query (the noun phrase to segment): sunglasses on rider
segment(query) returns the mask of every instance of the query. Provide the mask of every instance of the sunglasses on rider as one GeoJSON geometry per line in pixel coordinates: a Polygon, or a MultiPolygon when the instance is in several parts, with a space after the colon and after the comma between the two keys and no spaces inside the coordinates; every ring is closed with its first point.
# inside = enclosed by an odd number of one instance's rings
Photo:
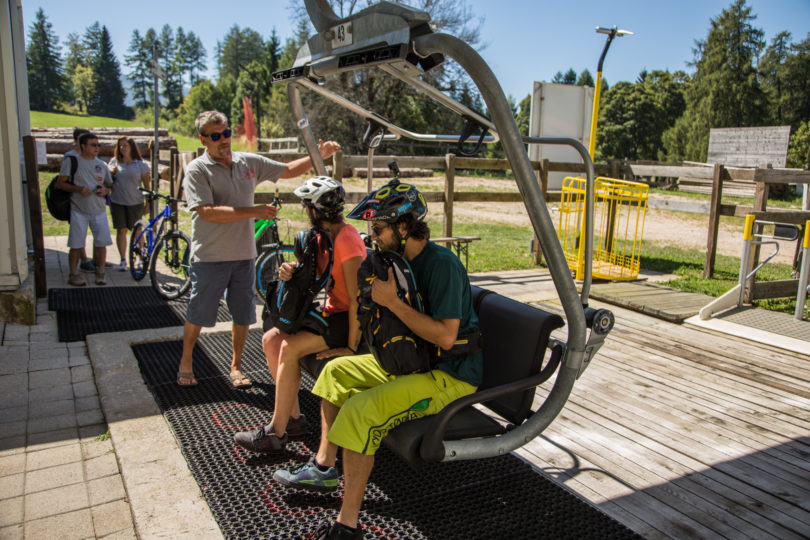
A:
{"type": "Polygon", "coordinates": [[[371,228],[372,234],[379,237],[384,230],[389,227],[390,227],[390,224],[385,224],[383,225],[373,225],[371,228]]]}
{"type": "Polygon", "coordinates": [[[231,132],[230,128],[223,130],[225,131],[209,134],[211,135],[203,135],[209,138],[213,141],[216,142],[220,140],[220,138],[226,138],[226,139],[231,137],[231,132]]]}

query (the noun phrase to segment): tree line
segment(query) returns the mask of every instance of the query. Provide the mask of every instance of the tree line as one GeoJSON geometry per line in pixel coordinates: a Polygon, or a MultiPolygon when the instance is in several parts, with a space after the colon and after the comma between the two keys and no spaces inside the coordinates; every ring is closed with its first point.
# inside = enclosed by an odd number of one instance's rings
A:
{"type": "MultiPolygon", "coordinates": [[[[242,97],[251,97],[263,137],[282,137],[299,133],[288,106],[285,85],[271,85],[271,73],[292,66],[299,48],[314,31],[300,0],[292,3],[296,34],[282,43],[274,29],[267,38],[252,29],[233,25],[215,47],[216,77],[212,80],[201,78],[208,54],[196,34],[166,25],[159,32],[134,30],[124,60],[135,110],[125,107],[121,73],[106,27],[93,23],[82,36],[68,34],[63,60],[58,41],[40,8],[30,29],[27,55],[31,109],[46,110],[73,107],[82,112],[117,117],[151,117],[152,92],[152,52],[154,47],[166,79],[161,82],[161,124],[175,131],[194,136],[194,119],[201,110],[216,109],[226,113],[235,127],[243,121],[242,97]]],[[[691,74],[683,71],[643,70],[634,82],[620,81],[611,86],[603,79],[597,139],[597,159],[657,160],[662,161],[705,161],[710,127],[792,126],[788,165],[804,167],[810,143],[810,33],[799,42],[788,32],[780,32],[767,45],[746,0],[736,0],[711,21],[708,35],[694,44],[691,74]]],[[[361,71],[329,78],[324,85],[405,128],[416,132],[459,133],[462,120],[413,88],[382,73],[361,71]]],[[[338,139],[351,154],[366,151],[361,142],[367,121],[328,101],[305,91],[303,98],[313,130],[321,137],[338,139]]],[[[464,0],[419,0],[414,7],[428,11],[438,30],[458,36],[475,47],[480,46],[480,26],[464,0]]],[[[452,62],[445,62],[423,75],[431,84],[473,109],[486,113],[483,101],[467,76],[452,62]]],[[[578,74],[573,68],[555,74],[551,82],[592,86],[595,80],[587,69],[578,74]]],[[[528,134],[530,95],[517,102],[510,97],[518,128],[528,134]]],[[[389,143],[391,152],[444,153],[448,148],[421,148],[411,142],[389,143]]],[[[357,0],[331,0],[334,11],[341,17],[353,13],[357,0]]]]}

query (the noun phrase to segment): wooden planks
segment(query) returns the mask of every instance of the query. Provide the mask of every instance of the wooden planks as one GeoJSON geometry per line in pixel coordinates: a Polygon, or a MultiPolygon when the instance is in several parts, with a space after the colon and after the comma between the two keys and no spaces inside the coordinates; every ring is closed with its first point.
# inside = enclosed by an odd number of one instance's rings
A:
{"type": "Polygon", "coordinates": [[[640,282],[614,282],[610,283],[592,285],[590,293],[591,298],[630,308],[652,316],[658,317],[673,322],[680,322],[698,313],[700,309],[711,301],[712,297],[705,295],[685,292],[652,284],[640,282]]]}
{"type": "MultiPolygon", "coordinates": [[[[647,538],[685,537],[712,538],[807,538],[810,530],[810,356],[760,345],[740,338],[671,323],[614,306],[617,324],[603,348],[577,383],[564,410],[542,435],[517,452],[545,473],[647,538]]],[[[559,310],[558,306],[544,305],[544,309],[559,310]]],[[[556,336],[565,340],[565,328],[556,336]]],[[[538,402],[546,389],[538,390],[538,402]]]]}

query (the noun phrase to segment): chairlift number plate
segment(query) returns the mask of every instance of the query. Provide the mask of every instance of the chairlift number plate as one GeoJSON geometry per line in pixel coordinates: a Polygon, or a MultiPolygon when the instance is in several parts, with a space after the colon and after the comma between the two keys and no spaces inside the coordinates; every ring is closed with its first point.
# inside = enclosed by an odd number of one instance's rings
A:
{"type": "Polygon", "coordinates": [[[333,49],[335,49],[353,44],[352,23],[344,23],[331,28],[331,32],[333,36],[331,43],[333,49]]]}

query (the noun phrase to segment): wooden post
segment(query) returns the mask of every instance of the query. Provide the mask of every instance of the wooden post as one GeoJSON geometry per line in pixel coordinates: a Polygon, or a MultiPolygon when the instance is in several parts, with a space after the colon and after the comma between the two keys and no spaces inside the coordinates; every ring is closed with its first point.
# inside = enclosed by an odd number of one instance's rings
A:
{"type": "Polygon", "coordinates": [[[611,171],[611,178],[615,179],[619,179],[620,172],[621,166],[620,168],[621,161],[617,159],[612,159],[610,163],[611,171]]]}
{"type": "Polygon", "coordinates": [[[33,136],[27,135],[23,137],[23,149],[24,153],[26,182],[29,205],[29,213],[33,244],[33,257],[35,293],[37,298],[47,297],[47,287],[43,224],[37,159],[36,140],[33,136]]]}
{"type": "Polygon", "coordinates": [[[443,226],[442,236],[447,237],[452,237],[453,208],[455,167],[455,154],[449,153],[445,155],[446,173],[444,195],[444,210],[445,216],[443,226]]]}
{"type": "MultiPolygon", "coordinates": [[[[547,157],[541,160],[541,161],[537,170],[537,177],[538,181],[544,201],[547,201],[548,173],[550,161],[547,157]]],[[[543,258],[542,248],[538,237],[534,233],[532,243],[532,260],[534,265],[538,265],[542,264],[543,258]]]]}
{"type": "Polygon", "coordinates": [[[343,171],[344,167],[343,162],[343,154],[342,150],[338,150],[333,156],[333,178],[342,183],[343,179],[343,171]]]}
{"type": "MultiPolygon", "coordinates": [[[[753,207],[753,212],[766,211],[769,188],[768,183],[764,182],[763,178],[767,173],[768,169],[760,167],[756,169],[754,179],[756,186],[753,207]]],[[[745,271],[748,275],[759,263],[760,245],[753,245],[751,251],[748,266],[745,271]]],[[[743,302],[750,303],[753,299],[754,276],[751,279],[746,281],[743,302]]],[[[761,226],[754,225],[753,234],[757,234],[761,233],[761,226]]]]}
{"type": "Polygon", "coordinates": [[[703,275],[704,279],[708,279],[712,277],[715,263],[719,226],[721,199],[722,201],[722,185],[723,165],[715,163],[713,172],[711,202],[710,205],[710,213],[707,242],[706,256],[703,275]]]}

